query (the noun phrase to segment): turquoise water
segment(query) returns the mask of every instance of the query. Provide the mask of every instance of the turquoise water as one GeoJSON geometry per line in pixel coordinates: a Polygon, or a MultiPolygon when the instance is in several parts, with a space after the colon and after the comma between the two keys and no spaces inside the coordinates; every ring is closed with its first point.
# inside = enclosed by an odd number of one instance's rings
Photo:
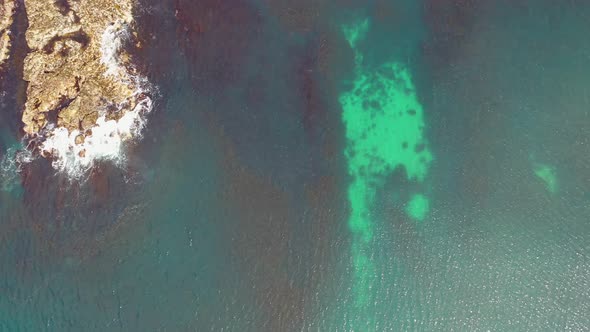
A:
{"type": "MultiPolygon", "coordinates": [[[[556,5],[548,1],[491,1],[480,4],[463,1],[145,1],[137,20],[147,45],[139,56],[147,76],[159,89],[156,106],[142,140],[128,148],[126,168],[102,162],[84,182],[71,182],[40,159],[26,165],[16,177],[11,164],[2,172],[0,198],[0,331],[582,331],[590,328],[590,240],[590,139],[588,37],[590,6],[575,1],[556,5]]],[[[0,104],[0,157],[13,154],[19,146],[17,86],[3,77],[0,104]]]]}

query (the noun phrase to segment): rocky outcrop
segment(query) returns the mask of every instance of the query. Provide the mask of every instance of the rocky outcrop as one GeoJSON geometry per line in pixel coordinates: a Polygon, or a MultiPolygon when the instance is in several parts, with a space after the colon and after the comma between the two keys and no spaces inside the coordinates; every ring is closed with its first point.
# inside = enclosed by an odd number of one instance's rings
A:
{"type": "Polygon", "coordinates": [[[77,130],[83,133],[90,132],[99,117],[106,114],[107,118],[116,120],[135,107],[134,83],[124,69],[126,59],[121,42],[127,40],[132,41],[132,20],[133,0],[24,0],[29,26],[26,32],[26,41],[31,51],[24,60],[23,79],[28,82],[27,97],[22,117],[25,133],[31,135],[38,133],[52,123],[57,127],[66,128],[70,131],[77,130]]]}
{"type": "Polygon", "coordinates": [[[16,10],[16,0],[0,0],[0,70],[2,70],[5,63],[9,56],[11,43],[12,43],[12,35],[11,28],[14,21],[16,10]]]}

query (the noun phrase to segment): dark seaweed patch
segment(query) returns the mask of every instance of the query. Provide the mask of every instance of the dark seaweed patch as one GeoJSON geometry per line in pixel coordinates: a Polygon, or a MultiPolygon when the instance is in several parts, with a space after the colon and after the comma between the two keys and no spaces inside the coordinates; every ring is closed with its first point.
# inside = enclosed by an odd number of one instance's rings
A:
{"type": "Polygon", "coordinates": [[[425,148],[425,144],[421,143],[415,146],[415,152],[418,153],[422,152],[425,148]]]}

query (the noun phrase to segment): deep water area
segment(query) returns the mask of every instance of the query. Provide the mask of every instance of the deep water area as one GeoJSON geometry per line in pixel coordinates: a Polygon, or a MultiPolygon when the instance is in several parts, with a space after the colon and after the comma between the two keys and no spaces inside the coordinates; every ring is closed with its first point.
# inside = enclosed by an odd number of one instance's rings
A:
{"type": "MultiPolygon", "coordinates": [[[[19,167],[14,153],[23,149],[20,119],[23,83],[16,60],[0,81],[0,331],[562,331],[590,330],[590,37],[590,4],[583,1],[515,0],[141,0],[135,18],[143,48],[132,56],[154,87],[154,106],[140,140],[126,146],[124,164],[102,161],[83,179],[70,179],[41,157],[19,167]]],[[[22,35],[17,32],[16,51],[26,49],[22,35]]]]}

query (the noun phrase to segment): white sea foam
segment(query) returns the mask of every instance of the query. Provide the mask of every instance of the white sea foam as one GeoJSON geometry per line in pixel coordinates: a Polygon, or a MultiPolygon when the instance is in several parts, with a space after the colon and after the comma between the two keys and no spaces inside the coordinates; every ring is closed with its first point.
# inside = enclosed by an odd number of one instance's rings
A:
{"type": "Polygon", "coordinates": [[[59,127],[52,130],[40,147],[42,151],[51,154],[54,159],[52,164],[55,169],[62,171],[73,177],[79,177],[87,172],[97,160],[110,160],[118,164],[122,163],[126,160],[122,150],[124,142],[140,136],[145,123],[144,113],[151,111],[152,103],[150,98],[146,98],[131,111],[122,116],[119,120],[107,120],[105,116],[100,116],[92,130],[92,134],[86,136],[83,143],[76,145],[76,137],[81,134],[78,130],[69,131],[65,128],[59,127]]]}
{"type": "Polygon", "coordinates": [[[100,61],[105,65],[107,69],[104,75],[111,75],[116,77],[125,76],[125,69],[120,65],[119,56],[124,44],[130,37],[128,25],[124,22],[117,22],[108,26],[102,34],[100,47],[101,57],[100,61]]]}
{"type": "Polygon", "coordinates": [[[99,160],[110,160],[119,165],[124,164],[125,158],[123,149],[124,143],[140,136],[146,122],[145,115],[152,110],[152,100],[144,94],[151,89],[145,77],[130,74],[118,59],[126,39],[130,37],[128,25],[123,22],[118,22],[106,28],[102,36],[100,51],[101,51],[101,61],[106,67],[105,75],[111,75],[135,89],[132,99],[137,101],[137,105],[117,120],[107,119],[106,115],[101,115],[91,129],[91,134],[86,133],[84,140],[81,144],[76,144],[76,138],[83,133],[77,130],[70,131],[62,127],[46,127],[41,136],[39,147],[43,155],[52,155],[52,165],[56,170],[66,173],[72,178],[78,178],[82,176],[99,160]]]}

